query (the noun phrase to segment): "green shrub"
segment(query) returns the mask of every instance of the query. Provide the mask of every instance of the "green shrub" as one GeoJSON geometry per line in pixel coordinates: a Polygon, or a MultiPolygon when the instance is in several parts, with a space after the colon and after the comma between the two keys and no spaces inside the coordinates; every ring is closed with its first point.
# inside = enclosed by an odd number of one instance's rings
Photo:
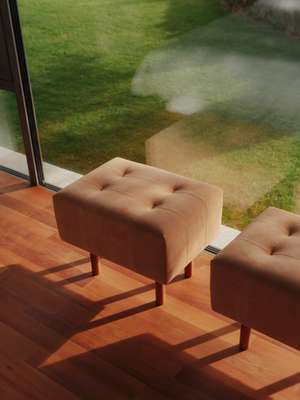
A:
{"type": "Polygon", "coordinates": [[[295,1],[295,7],[284,7],[283,0],[257,0],[257,2],[248,10],[248,14],[254,17],[268,22],[274,26],[280,29],[285,30],[290,34],[300,36],[300,8],[296,6],[296,0],[295,1]]]}
{"type": "Polygon", "coordinates": [[[256,0],[223,0],[225,7],[233,11],[237,11],[244,8],[248,7],[255,3],[256,0]]]}

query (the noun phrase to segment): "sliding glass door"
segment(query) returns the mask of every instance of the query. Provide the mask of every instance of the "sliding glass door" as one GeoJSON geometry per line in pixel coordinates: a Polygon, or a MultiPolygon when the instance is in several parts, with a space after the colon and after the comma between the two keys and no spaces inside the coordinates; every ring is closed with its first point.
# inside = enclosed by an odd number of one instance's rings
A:
{"type": "Polygon", "coordinates": [[[217,0],[162,1],[92,0],[88,2],[65,0],[19,0],[39,123],[41,143],[46,167],[46,181],[59,177],[63,187],[67,169],[81,175],[86,173],[113,157],[120,156],[159,167],[197,179],[213,183],[223,188],[225,192],[224,224],[241,229],[266,207],[275,206],[300,213],[300,121],[299,117],[300,91],[300,27],[298,1],[285,2],[280,0],[235,1],[235,7],[229,7],[234,2],[217,0]]]}
{"type": "Polygon", "coordinates": [[[0,119],[0,165],[1,169],[13,171],[24,176],[28,176],[33,185],[43,183],[43,174],[40,147],[30,83],[26,61],[18,10],[16,0],[0,0],[0,119]]]}
{"type": "Polygon", "coordinates": [[[28,175],[28,169],[26,159],[24,155],[24,148],[23,141],[20,134],[20,129],[18,121],[18,114],[16,101],[16,97],[14,91],[14,79],[10,57],[8,40],[11,39],[9,29],[10,27],[8,21],[4,19],[6,18],[8,9],[2,0],[0,7],[0,91],[0,166],[5,169],[12,170],[25,175],[28,175]]]}

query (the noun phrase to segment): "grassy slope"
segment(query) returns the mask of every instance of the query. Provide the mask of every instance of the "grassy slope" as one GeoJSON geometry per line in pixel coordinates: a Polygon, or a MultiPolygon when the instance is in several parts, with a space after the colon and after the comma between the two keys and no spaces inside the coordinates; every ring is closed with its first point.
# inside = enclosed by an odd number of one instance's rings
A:
{"type": "Polygon", "coordinates": [[[212,182],[224,188],[225,196],[224,223],[242,228],[262,210],[271,205],[294,211],[299,196],[300,166],[300,81],[299,77],[300,59],[300,41],[272,28],[266,24],[249,20],[239,15],[226,17],[191,32],[163,50],[150,55],[144,67],[140,90],[153,94],[160,94],[169,100],[178,95],[190,96],[206,105],[203,110],[195,113],[190,126],[189,118],[185,118],[185,126],[181,124],[179,131],[175,126],[173,131],[169,129],[167,133],[168,141],[158,134],[156,144],[162,154],[166,154],[172,145],[172,139],[180,142],[180,156],[176,157],[171,150],[166,161],[160,160],[158,164],[201,180],[212,182]]]}
{"type": "Polygon", "coordinates": [[[86,172],[117,155],[144,162],[145,140],[158,131],[174,122],[180,116],[164,112],[164,102],[157,97],[140,98],[131,94],[131,82],[136,70],[148,52],[173,40],[181,34],[222,15],[223,11],[220,6],[218,0],[161,1],[139,0],[92,0],[88,1],[58,0],[20,0],[21,12],[40,129],[44,158],[50,162],[77,171],[86,172]]]}
{"type": "MultiPolygon", "coordinates": [[[[224,13],[218,0],[91,0],[87,1],[55,0],[19,0],[41,135],[44,158],[50,162],[76,171],[87,172],[113,156],[118,155],[144,162],[145,152],[145,140],[182,117],[165,111],[165,103],[159,96],[137,97],[131,93],[131,81],[144,58],[153,50],[176,42],[182,35],[221,17],[224,13]]],[[[225,208],[224,222],[231,225],[241,227],[248,223],[257,213],[270,204],[291,210],[295,207],[294,190],[299,181],[300,169],[299,155],[300,149],[298,141],[283,134],[282,139],[271,131],[269,140],[264,140],[271,156],[268,161],[263,157],[264,147],[254,142],[244,143],[243,134],[228,161],[238,168],[254,162],[280,171],[282,159],[289,160],[283,165],[282,178],[270,191],[245,210],[228,204],[225,208]],[[252,147],[251,153],[246,151],[252,147]]],[[[223,152],[221,138],[209,136],[216,145],[217,152],[223,152]]],[[[221,132],[224,121],[215,126],[214,131],[221,132]]],[[[238,126],[239,121],[234,121],[234,127],[238,126]]],[[[222,120],[216,115],[216,123],[222,120]]]]}

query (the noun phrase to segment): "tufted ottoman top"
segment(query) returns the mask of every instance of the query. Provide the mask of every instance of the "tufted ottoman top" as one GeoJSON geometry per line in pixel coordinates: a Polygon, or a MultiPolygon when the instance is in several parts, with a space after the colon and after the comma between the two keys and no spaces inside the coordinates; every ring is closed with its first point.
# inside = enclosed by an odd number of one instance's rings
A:
{"type": "Polygon", "coordinates": [[[182,177],[156,168],[119,158],[115,158],[72,184],[54,196],[54,206],[60,235],[63,239],[88,251],[133,269],[159,281],[166,282],[171,279],[207,245],[213,240],[221,223],[222,205],[222,191],[217,187],[182,177]]]}
{"type": "Polygon", "coordinates": [[[252,274],[256,274],[259,276],[264,276],[278,285],[286,286],[290,289],[295,288],[300,295],[300,216],[294,214],[277,208],[270,207],[261,214],[231,243],[214,259],[212,264],[217,266],[221,264],[229,264],[252,274]]]}

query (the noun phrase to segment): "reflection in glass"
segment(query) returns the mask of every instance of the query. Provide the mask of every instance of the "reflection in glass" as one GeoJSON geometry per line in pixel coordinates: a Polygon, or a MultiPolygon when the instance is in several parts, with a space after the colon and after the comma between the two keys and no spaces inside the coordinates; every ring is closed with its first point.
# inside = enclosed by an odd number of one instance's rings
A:
{"type": "Polygon", "coordinates": [[[16,97],[14,93],[6,92],[0,90],[0,165],[28,176],[28,169],[26,159],[24,153],[24,149],[22,137],[20,129],[19,120],[16,102],[16,97]]]}

